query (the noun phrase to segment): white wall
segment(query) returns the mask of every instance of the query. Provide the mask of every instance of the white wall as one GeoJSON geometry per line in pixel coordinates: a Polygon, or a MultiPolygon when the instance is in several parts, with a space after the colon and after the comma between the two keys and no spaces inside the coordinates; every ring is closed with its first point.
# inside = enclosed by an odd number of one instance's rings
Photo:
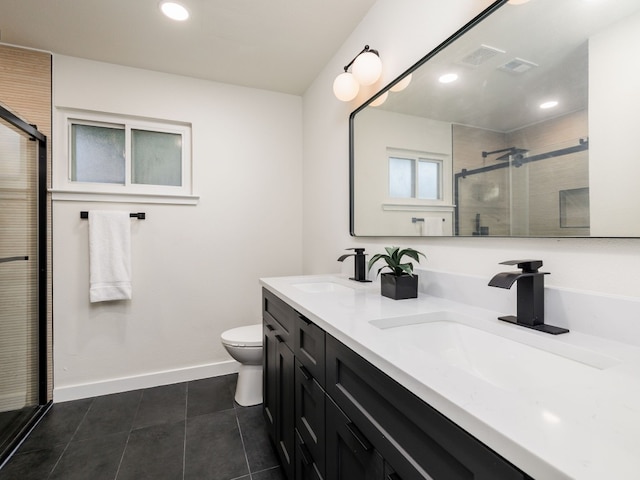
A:
{"type": "MultiPolygon", "coordinates": [[[[55,201],[53,208],[54,356],[55,400],[60,400],[201,377],[237,368],[220,344],[220,333],[228,328],[261,322],[259,277],[302,273],[301,206],[302,102],[300,97],[215,83],[62,56],[54,56],[54,107],[76,108],[163,119],[191,122],[195,193],[201,196],[197,206],[98,203],[55,201]],[[111,209],[147,212],[147,220],[132,220],[133,300],[90,305],[88,293],[88,221],[79,219],[80,210],[111,209]]],[[[53,163],[67,161],[54,155],[53,163]]]]}
{"type": "Polygon", "coordinates": [[[452,178],[452,129],[449,123],[377,109],[367,109],[359,114],[357,128],[353,135],[356,157],[363,160],[355,165],[355,194],[359,200],[354,207],[356,220],[353,231],[360,235],[375,235],[379,232],[394,232],[409,236],[421,235],[426,230],[424,223],[412,223],[412,217],[427,218],[431,217],[440,223],[439,227],[449,235],[453,233],[452,223],[453,215],[449,212],[442,213],[442,208],[433,208],[433,204],[446,204],[450,207],[453,203],[451,182],[445,182],[442,201],[428,202],[412,199],[390,198],[389,193],[389,148],[396,148],[400,152],[408,150],[422,154],[429,154],[442,161],[442,178],[452,178]],[[384,209],[385,205],[394,204],[394,210],[384,209]],[[441,218],[447,218],[446,230],[442,223],[441,218]]]}
{"type": "Polygon", "coordinates": [[[589,40],[589,162],[591,229],[593,236],[605,232],[614,232],[620,235],[640,235],[640,224],[637,213],[640,202],[640,189],[637,182],[640,177],[640,151],[638,147],[637,119],[640,106],[640,97],[638,93],[638,78],[640,71],[638,63],[629,61],[629,53],[633,48],[620,48],[621,45],[638,45],[640,41],[640,14],[635,14],[597,34],[589,40]],[[615,117],[615,123],[608,120],[615,117]]]}
{"type": "MultiPolygon", "coordinates": [[[[488,279],[503,267],[497,263],[506,259],[541,258],[545,263],[545,270],[551,272],[546,281],[550,285],[632,296],[637,296],[640,283],[640,239],[512,239],[490,238],[438,238],[416,239],[386,238],[353,238],[349,236],[348,137],[348,116],[366,97],[365,93],[351,104],[340,102],[334,98],[331,89],[333,79],[341,70],[341,66],[366,44],[379,50],[384,64],[383,78],[380,86],[389,82],[470,19],[490,2],[473,0],[452,0],[445,3],[437,0],[379,0],[303,97],[304,127],[304,213],[303,236],[305,273],[351,272],[353,267],[350,261],[341,266],[336,260],[346,247],[365,246],[370,253],[379,252],[384,245],[395,244],[417,248],[425,253],[429,260],[421,266],[439,270],[480,275],[488,279]]],[[[504,292],[512,296],[516,292],[504,292]]]]}

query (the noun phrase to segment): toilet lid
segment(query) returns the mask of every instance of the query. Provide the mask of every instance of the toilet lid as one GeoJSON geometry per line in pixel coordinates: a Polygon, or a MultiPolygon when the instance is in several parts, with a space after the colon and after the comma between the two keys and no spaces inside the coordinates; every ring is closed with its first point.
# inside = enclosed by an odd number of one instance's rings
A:
{"type": "Polygon", "coordinates": [[[257,325],[245,326],[231,329],[222,333],[221,339],[224,344],[235,346],[253,346],[255,347],[263,345],[262,328],[262,324],[255,324],[257,325]]]}

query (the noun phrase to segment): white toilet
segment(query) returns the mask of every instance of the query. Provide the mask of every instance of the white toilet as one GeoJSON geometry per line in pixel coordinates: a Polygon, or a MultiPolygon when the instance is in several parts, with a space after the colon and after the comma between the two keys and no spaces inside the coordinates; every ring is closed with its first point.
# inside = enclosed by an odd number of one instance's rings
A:
{"type": "Polygon", "coordinates": [[[250,406],[262,403],[263,399],[262,371],[263,341],[262,324],[234,328],[221,333],[221,341],[228,352],[234,359],[241,363],[239,371],[235,396],[235,401],[242,406],[250,406]]]}

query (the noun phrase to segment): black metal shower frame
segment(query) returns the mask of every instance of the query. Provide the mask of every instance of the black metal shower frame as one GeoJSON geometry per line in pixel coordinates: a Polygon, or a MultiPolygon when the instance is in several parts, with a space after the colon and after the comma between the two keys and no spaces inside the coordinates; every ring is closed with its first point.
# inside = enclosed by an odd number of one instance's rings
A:
{"type": "Polygon", "coordinates": [[[459,233],[459,180],[469,176],[510,167],[519,167],[527,163],[543,160],[587,150],[589,147],[589,143],[588,139],[580,139],[578,145],[556,150],[527,157],[520,157],[507,161],[470,170],[463,169],[459,172],[454,174],[454,204],[456,207],[454,210],[454,235],[458,237],[459,233]]]}
{"type": "Polygon", "coordinates": [[[0,117],[29,136],[31,140],[38,142],[38,184],[37,188],[38,232],[38,329],[38,407],[31,419],[24,425],[19,435],[14,440],[0,455],[0,467],[4,462],[3,454],[8,455],[17,447],[24,437],[44,414],[51,403],[47,401],[48,391],[47,314],[47,260],[48,256],[47,241],[47,137],[38,130],[36,125],[29,124],[4,107],[0,104],[0,117]]]}

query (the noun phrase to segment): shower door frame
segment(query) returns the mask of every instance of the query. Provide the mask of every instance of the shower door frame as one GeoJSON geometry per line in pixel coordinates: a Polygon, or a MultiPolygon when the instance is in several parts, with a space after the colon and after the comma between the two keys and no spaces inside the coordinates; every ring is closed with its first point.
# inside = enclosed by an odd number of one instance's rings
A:
{"type": "Polygon", "coordinates": [[[38,142],[37,212],[37,234],[38,244],[37,248],[38,256],[37,262],[38,276],[38,405],[33,407],[37,409],[32,417],[22,428],[18,435],[4,452],[0,452],[0,466],[4,463],[3,453],[11,453],[30,429],[46,411],[46,407],[51,403],[48,399],[48,363],[47,340],[47,208],[47,137],[37,130],[37,126],[29,124],[4,107],[0,104],[0,117],[29,136],[31,140],[38,142]]]}

